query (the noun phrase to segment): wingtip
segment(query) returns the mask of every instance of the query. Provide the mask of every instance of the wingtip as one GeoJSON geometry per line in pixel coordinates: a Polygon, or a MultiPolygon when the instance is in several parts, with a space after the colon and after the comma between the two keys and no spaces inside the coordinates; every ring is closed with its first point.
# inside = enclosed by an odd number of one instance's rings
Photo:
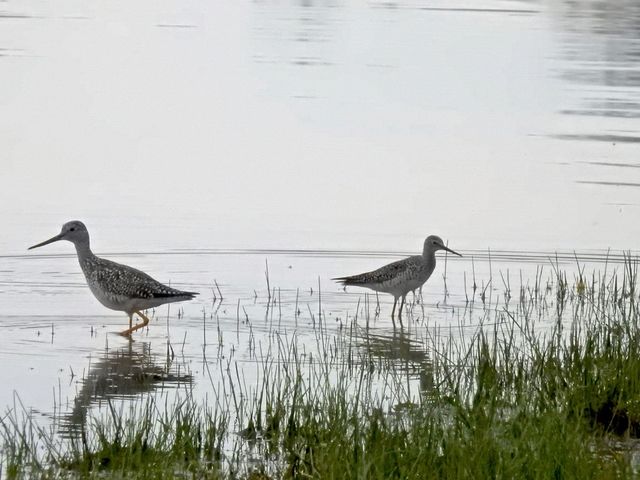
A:
{"type": "Polygon", "coordinates": [[[352,281],[350,277],[337,277],[331,279],[340,285],[346,288],[346,286],[352,285],[352,281]]]}

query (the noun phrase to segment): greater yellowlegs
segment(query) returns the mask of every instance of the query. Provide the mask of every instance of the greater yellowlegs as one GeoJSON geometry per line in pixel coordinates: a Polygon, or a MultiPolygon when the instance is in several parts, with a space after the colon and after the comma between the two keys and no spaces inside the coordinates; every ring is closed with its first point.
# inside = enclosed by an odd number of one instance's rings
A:
{"type": "Polygon", "coordinates": [[[369,288],[375,291],[388,293],[394,296],[394,302],[392,312],[392,319],[394,318],[397,301],[401,298],[398,318],[402,319],[402,311],[406,296],[410,292],[420,288],[429,278],[435,269],[436,263],[435,251],[444,250],[459,256],[461,255],[445,246],[440,237],[433,235],[425,239],[422,255],[416,255],[391,263],[373,271],[351,276],[333,278],[344,286],[356,286],[369,288]]]}
{"type": "Polygon", "coordinates": [[[129,328],[120,334],[127,336],[137,330],[146,326],[150,320],[141,311],[168,303],[192,300],[197,292],[181,291],[162,284],[140,270],[108,260],[97,257],[90,249],[90,239],[88,231],[84,224],[79,221],[71,221],[64,224],[60,233],[50,239],[29,248],[34,249],[61,240],[71,241],[75,246],[78,259],[88,285],[94,296],[106,307],[115,310],[127,312],[129,319],[129,328]],[[144,322],[133,326],[132,319],[135,312],[144,322]]]}

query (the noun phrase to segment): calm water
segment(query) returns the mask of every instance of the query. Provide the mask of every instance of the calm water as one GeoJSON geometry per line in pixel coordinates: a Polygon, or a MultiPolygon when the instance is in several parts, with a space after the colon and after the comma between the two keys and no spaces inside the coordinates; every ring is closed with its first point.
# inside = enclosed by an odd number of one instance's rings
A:
{"type": "Polygon", "coordinates": [[[451,326],[473,329],[483,318],[482,308],[464,310],[473,279],[498,301],[505,288],[532,280],[541,264],[548,273],[556,251],[564,268],[574,268],[573,251],[594,271],[619,261],[623,250],[635,251],[640,232],[640,122],[640,3],[623,1],[289,2],[213,2],[209,1],[125,2],[7,0],[0,3],[0,215],[0,365],[0,408],[16,405],[15,391],[27,409],[82,421],[91,402],[109,395],[137,396],[161,386],[206,397],[219,389],[225,375],[207,365],[234,362],[251,385],[260,348],[267,349],[278,334],[314,348],[319,329],[394,362],[417,389],[429,384],[429,342],[451,326]],[[124,328],[127,316],[102,308],[87,289],[70,244],[55,244],[27,254],[26,247],[56,234],[64,221],[78,218],[88,223],[95,253],[141,268],[162,281],[202,292],[196,301],[156,310],[153,325],[131,344],[112,333],[124,328]],[[388,318],[392,300],[380,296],[381,315],[366,327],[362,311],[354,324],[355,309],[376,300],[355,289],[344,294],[329,278],[371,269],[402,256],[419,252],[425,235],[438,233],[466,257],[446,260],[447,299],[441,260],[407,331],[394,331],[388,318]],[[264,261],[278,301],[268,300],[264,261]]]}

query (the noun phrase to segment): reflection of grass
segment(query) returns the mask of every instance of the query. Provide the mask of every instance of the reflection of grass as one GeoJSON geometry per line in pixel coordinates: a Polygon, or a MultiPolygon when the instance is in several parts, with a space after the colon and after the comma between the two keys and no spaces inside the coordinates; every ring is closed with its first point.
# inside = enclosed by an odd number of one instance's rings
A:
{"type": "Polygon", "coordinates": [[[628,262],[618,275],[585,277],[582,270],[574,286],[558,269],[545,287],[537,275],[534,287],[522,286],[518,300],[509,297],[503,307],[482,306],[485,322],[469,340],[433,340],[428,356],[402,335],[385,342],[380,336],[334,336],[318,326],[317,342],[320,355],[311,356],[295,338],[278,337],[259,362],[260,382],[249,389],[231,368],[213,403],[200,406],[190,397],[177,405],[160,407],[150,400],[122,413],[112,407],[103,418],[94,418],[78,438],[64,444],[52,432],[39,430],[29,418],[20,419],[15,410],[0,418],[6,478],[27,478],[67,476],[102,478],[361,478],[626,478],[634,475],[631,459],[623,453],[634,443],[617,441],[640,436],[640,337],[636,264],[628,262]],[[405,388],[408,369],[396,369],[395,360],[429,366],[430,388],[414,393],[405,388]],[[541,332],[538,324],[550,326],[541,332]]]}

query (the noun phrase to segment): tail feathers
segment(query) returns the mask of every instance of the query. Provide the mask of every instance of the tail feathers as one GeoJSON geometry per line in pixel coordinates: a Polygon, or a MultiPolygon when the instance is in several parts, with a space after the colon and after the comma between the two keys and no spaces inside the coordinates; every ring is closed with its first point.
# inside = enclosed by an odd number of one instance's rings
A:
{"type": "Polygon", "coordinates": [[[198,292],[182,291],[174,291],[172,292],[155,293],[154,296],[156,298],[168,298],[183,297],[188,300],[192,299],[199,294],[198,292]]]}

